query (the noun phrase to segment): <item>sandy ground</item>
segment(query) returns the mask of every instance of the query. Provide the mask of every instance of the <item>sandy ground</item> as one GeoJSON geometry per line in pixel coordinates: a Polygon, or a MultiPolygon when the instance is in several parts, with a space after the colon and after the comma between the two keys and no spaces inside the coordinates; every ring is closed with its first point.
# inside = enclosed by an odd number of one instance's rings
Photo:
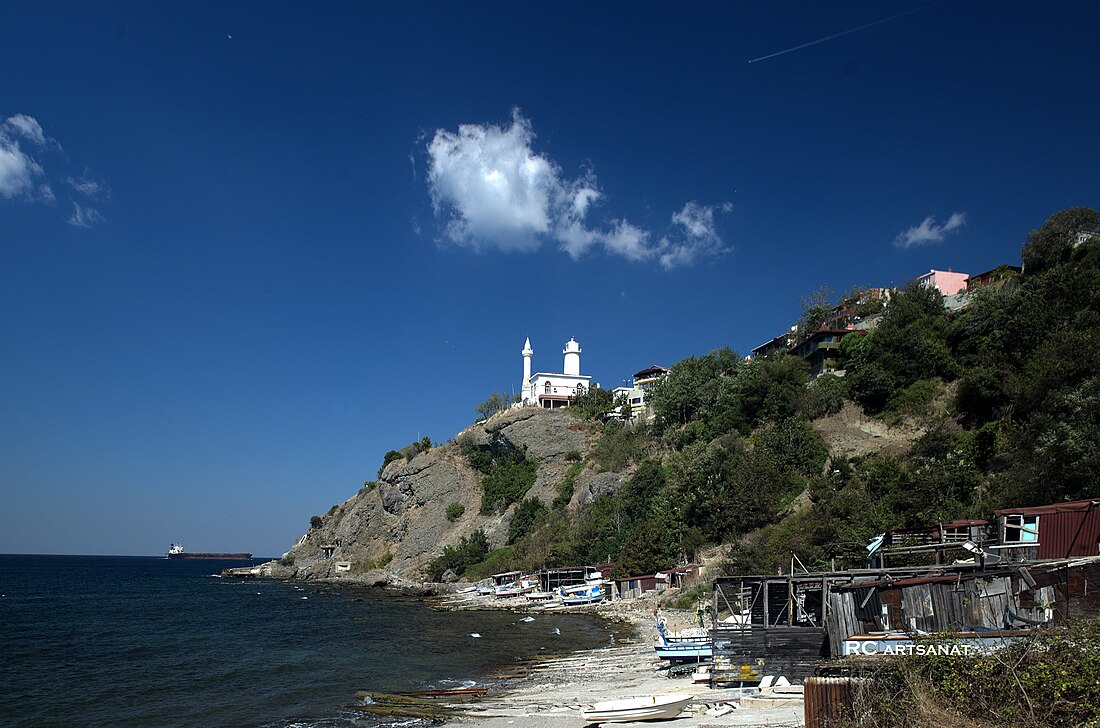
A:
{"type": "MultiPolygon", "coordinates": [[[[638,600],[634,602],[617,602],[585,610],[602,616],[634,624],[634,635],[611,647],[553,659],[527,667],[523,675],[505,682],[476,703],[467,706],[466,714],[455,725],[485,728],[506,728],[510,726],[531,726],[535,728],[579,728],[585,725],[581,712],[583,707],[598,701],[653,695],[684,693],[694,695],[695,699],[678,719],[659,723],[678,727],[731,726],[803,726],[803,702],[795,696],[745,695],[737,689],[713,690],[705,685],[693,684],[690,677],[668,679],[653,651],[652,600],[638,600]]],[[[652,726],[657,724],[639,722],[620,725],[652,726]]],[[[460,607],[477,609],[479,605],[471,602],[460,607]]]]}

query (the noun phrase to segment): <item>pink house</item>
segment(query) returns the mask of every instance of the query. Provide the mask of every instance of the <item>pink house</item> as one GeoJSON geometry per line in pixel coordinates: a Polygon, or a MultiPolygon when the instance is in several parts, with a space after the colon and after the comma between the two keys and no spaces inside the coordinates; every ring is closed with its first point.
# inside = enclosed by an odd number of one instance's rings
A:
{"type": "Polygon", "coordinates": [[[945,271],[932,270],[916,279],[919,285],[938,289],[943,296],[951,296],[965,290],[968,274],[945,271]]]}

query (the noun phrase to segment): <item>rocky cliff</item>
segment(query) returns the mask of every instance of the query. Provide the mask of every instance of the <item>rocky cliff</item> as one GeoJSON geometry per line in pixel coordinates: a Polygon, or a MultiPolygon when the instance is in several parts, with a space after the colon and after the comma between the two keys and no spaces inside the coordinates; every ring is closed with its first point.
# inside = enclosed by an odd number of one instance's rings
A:
{"type": "MultiPolygon", "coordinates": [[[[481,515],[481,474],[472,467],[454,441],[423,452],[408,461],[402,459],[388,464],[375,486],[368,486],[321,518],[321,522],[299,538],[282,562],[273,566],[273,576],[291,578],[337,578],[366,583],[405,585],[421,581],[424,564],[441,553],[444,546],[453,545],[482,527],[494,547],[504,543],[515,504],[501,514],[481,515]],[[455,502],[464,506],[464,513],[453,521],[447,518],[447,507],[455,502]]],[[[558,493],[556,487],[571,464],[566,455],[574,452],[587,459],[599,436],[599,428],[566,412],[524,408],[509,410],[463,431],[458,437],[483,446],[521,449],[539,462],[536,480],[528,494],[550,504],[558,493]]],[[[623,485],[623,473],[595,473],[590,465],[576,477],[571,509],[590,501],[599,493],[616,491],[623,485]]]]}

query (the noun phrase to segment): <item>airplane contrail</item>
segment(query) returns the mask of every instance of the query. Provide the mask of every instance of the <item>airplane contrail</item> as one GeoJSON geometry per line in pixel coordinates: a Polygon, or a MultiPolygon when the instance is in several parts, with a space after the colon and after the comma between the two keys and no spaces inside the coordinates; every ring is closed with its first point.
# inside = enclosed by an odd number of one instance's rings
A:
{"type": "Polygon", "coordinates": [[[945,4],[951,0],[941,0],[935,3],[914,9],[886,18],[878,20],[793,47],[760,57],[749,60],[749,64],[769,59],[823,43],[828,41],[886,23],[945,4]]]}

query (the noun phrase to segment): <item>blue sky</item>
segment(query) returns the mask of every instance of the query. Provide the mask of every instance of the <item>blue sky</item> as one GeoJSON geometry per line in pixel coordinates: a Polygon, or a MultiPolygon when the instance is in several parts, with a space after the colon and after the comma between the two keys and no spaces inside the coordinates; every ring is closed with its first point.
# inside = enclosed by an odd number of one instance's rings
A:
{"type": "Polygon", "coordinates": [[[568,337],[582,343],[582,370],[610,388],[643,367],[727,346],[744,354],[798,318],[801,297],[823,286],[897,285],[934,267],[974,273],[1016,261],[1025,235],[1057,209],[1100,204],[1100,135],[1096,135],[1099,8],[1094,3],[848,2],[614,3],[197,3],[22,3],[5,8],[0,101],[0,553],[158,554],[176,539],[193,549],[246,549],[265,556],[284,552],[315,515],[348,498],[377,470],[384,452],[426,435],[443,442],[474,419],[473,407],[492,391],[519,387],[523,338],[532,337],[536,370],[557,369],[568,337]]]}

